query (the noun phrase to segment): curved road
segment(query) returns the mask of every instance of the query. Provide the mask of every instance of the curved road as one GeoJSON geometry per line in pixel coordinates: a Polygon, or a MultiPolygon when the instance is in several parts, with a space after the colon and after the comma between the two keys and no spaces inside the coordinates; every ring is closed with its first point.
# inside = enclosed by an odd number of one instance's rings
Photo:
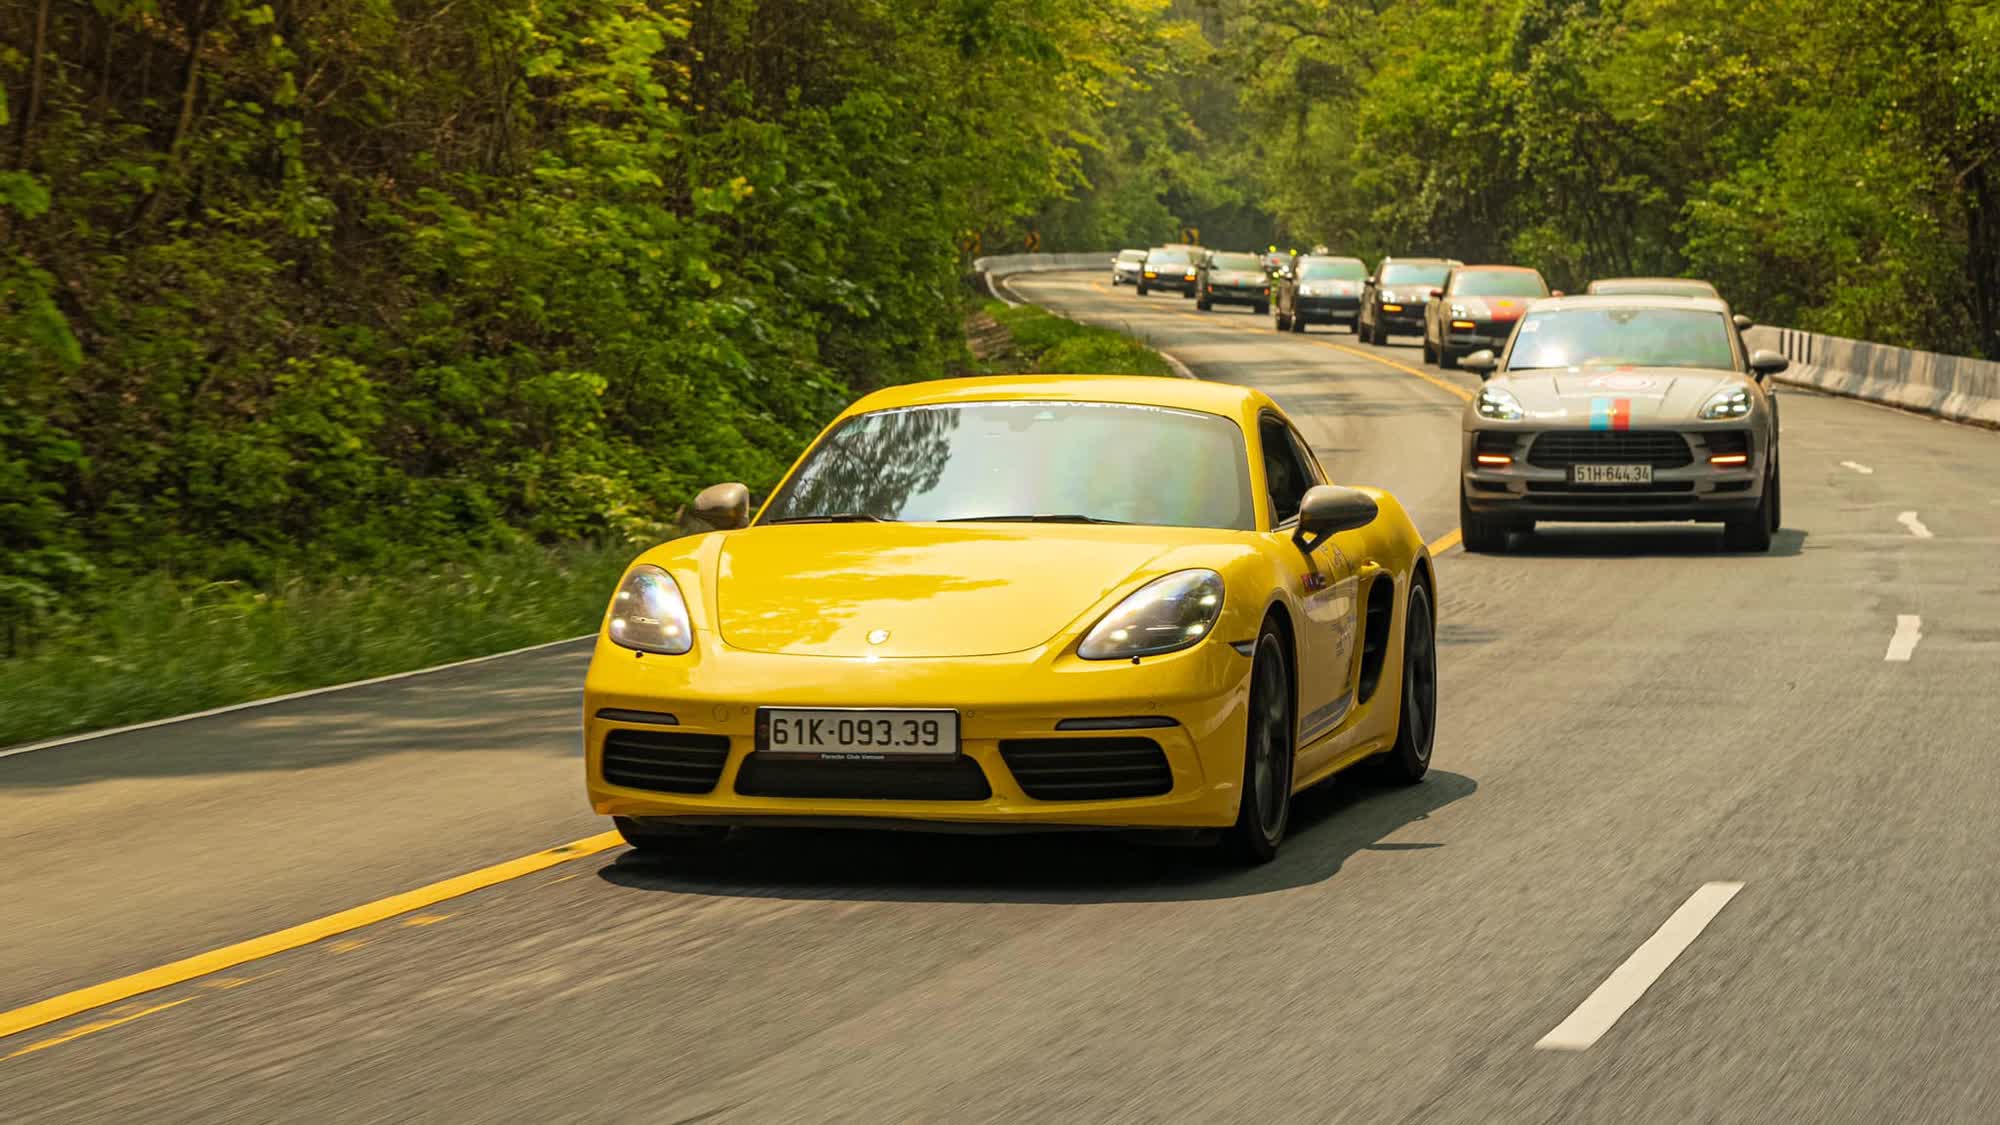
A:
{"type": "MultiPolygon", "coordinates": [[[[575,646],[0,759],[5,918],[0,937],[0,1098],[8,1121],[823,1121],[1209,1120],[1396,1121],[2000,1121],[2000,1006],[1990,995],[2000,929],[2000,435],[1787,390],[1785,528],[1769,556],[1723,554],[1715,531],[1676,527],[1555,528],[1503,557],[1442,556],[1442,717],[1435,769],[1423,786],[1394,792],[1341,783],[1306,798],[1281,859],[1245,873],[1195,853],[1099,838],[996,839],[764,831],[687,868],[650,868],[608,844],[582,804],[575,730],[583,651],[575,646]],[[257,937],[571,840],[577,849],[362,911],[304,935],[257,937]],[[155,967],[248,940],[205,975],[155,967]]],[[[1344,333],[1276,334],[1265,319],[1111,289],[1097,273],[1020,278],[1016,292],[1067,314],[1141,334],[1209,378],[1259,385],[1288,407],[1336,478],[1394,489],[1432,540],[1454,531],[1457,416],[1470,379],[1423,369],[1416,346],[1365,347],[1344,333]]]]}

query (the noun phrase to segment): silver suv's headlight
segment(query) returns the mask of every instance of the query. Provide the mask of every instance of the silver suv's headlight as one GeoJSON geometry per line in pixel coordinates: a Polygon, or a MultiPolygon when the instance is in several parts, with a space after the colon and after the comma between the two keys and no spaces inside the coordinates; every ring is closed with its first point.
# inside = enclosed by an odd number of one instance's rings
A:
{"type": "Polygon", "coordinates": [[[1483,418],[1505,421],[1520,421],[1524,416],[1524,412],[1516,397],[1510,391],[1490,384],[1482,387],[1475,401],[1476,413],[1483,418]]]}
{"type": "Polygon", "coordinates": [[[640,651],[669,655],[683,655],[692,649],[692,630],[685,601],[674,579],[664,569],[648,564],[633,567],[621,584],[612,607],[609,627],[611,638],[620,645],[640,651]]]}
{"type": "Polygon", "coordinates": [[[1742,417],[1752,410],[1752,396],[1746,388],[1735,386],[1719,390],[1708,399],[1698,414],[1703,420],[1742,417]]]}
{"type": "Polygon", "coordinates": [[[1128,596],[1094,625],[1082,640],[1077,653],[1084,659],[1107,660],[1164,654],[1192,646],[1207,636],[1222,611],[1224,588],[1220,574],[1210,570],[1193,568],[1156,579],[1128,596]]]}

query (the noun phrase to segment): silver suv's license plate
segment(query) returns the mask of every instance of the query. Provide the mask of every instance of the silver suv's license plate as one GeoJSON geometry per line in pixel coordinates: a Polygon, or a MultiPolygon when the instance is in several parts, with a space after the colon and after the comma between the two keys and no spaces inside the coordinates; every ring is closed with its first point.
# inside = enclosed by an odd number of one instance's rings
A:
{"type": "Polygon", "coordinates": [[[958,712],[950,710],[876,709],[820,709],[762,708],[758,713],[755,748],[759,754],[818,760],[878,761],[893,758],[951,758],[960,752],[958,712]]]}
{"type": "Polygon", "coordinates": [[[1570,483],[1587,485],[1602,484],[1653,484],[1653,466],[1645,464],[1577,464],[1570,467],[1570,483]]]}

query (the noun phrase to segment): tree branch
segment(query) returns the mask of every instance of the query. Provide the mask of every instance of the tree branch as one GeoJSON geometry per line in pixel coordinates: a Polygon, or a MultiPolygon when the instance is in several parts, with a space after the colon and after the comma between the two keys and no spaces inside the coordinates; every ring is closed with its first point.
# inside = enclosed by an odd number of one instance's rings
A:
{"type": "Polygon", "coordinates": [[[32,131],[39,114],[45,83],[47,40],[52,0],[40,0],[34,33],[28,102],[17,128],[18,165],[25,168],[31,155],[32,131]]]}

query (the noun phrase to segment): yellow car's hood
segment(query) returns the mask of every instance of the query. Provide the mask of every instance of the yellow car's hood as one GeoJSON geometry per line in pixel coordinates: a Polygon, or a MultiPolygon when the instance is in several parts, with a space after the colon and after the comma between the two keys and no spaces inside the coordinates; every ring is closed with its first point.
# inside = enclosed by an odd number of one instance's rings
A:
{"type": "Polygon", "coordinates": [[[714,588],[716,620],[723,641],[732,647],[760,652],[833,657],[930,658],[990,655],[1028,650],[1048,642],[1094,604],[1174,544],[1178,536],[1162,529],[989,523],[958,525],[892,524],[804,524],[753,528],[726,535],[717,557],[714,588]]]}

